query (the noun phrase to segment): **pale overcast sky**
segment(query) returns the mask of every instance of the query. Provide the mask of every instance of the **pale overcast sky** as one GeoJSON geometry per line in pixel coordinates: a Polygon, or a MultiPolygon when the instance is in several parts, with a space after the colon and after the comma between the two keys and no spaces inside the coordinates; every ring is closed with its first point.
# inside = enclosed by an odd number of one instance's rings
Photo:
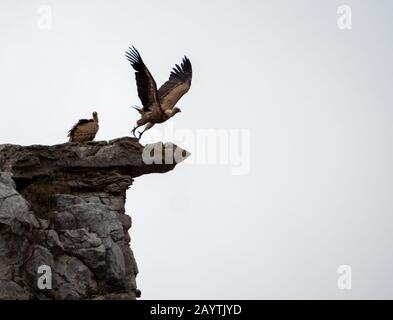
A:
{"type": "Polygon", "coordinates": [[[132,70],[124,57],[124,50],[135,44],[159,85],[167,79],[170,69],[186,54],[193,64],[194,76],[191,91],[178,103],[183,112],[143,137],[142,144],[162,140],[175,142],[192,153],[192,157],[169,174],[138,177],[128,193],[127,211],[133,218],[132,245],[140,271],[137,281],[144,299],[214,299],[393,298],[392,254],[393,222],[392,88],[392,51],[393,3],[389,1],[284,0],[202,1],[117,1],[1,0],[0,5],[0,106],[1,110],[0,143],[29,144],[54,144],[66,142],[66,133],[78,119],[88,117],[96,110],[100,116],[100,130],[96,140],[106,140],[129,135],[138,114],[129,106],[139,104],[132,70]],[[227,164],[202,164],[195,160],[195,156],[212,152],[196,142],[201,130],[218,128],[247,138],[241,142],[243,161],[249,160],[249,170],[241,175],[233,175],[234,159],[230,158],[227,164]],[[341,264],[352,267],[352,290],[339,290],[337,269],[341,264]],[[337,8],[344,4],[352,7],[352,30],[339,30],[337,8]],[[42,23],[42,15],[49,7],[53,24],[48,31],[42,23]],[[188,138],[177,142],[176,133],[187,132],[188,138]]]}

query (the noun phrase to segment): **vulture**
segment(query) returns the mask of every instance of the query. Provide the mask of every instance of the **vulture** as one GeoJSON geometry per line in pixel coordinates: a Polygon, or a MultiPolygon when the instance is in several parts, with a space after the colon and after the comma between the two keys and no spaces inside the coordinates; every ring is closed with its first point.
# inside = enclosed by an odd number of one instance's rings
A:
{"type": "Polygon", "coordinates": [[[146,125],[145,129],[139,133],[138,141],[144,132],[148,130],[158,123],[162,123],[172,117],[181,110],[175,106],[182,96],[190,90],[192,78],[192,68],[190,60],[185,55],[180,65],[176,64],[171,73],[169,79],[158,90],[155,80],[144,63],[138,51],[135,47],[130,47],[126,52],[126,57],[135,71],[135,75],[137,86],[138,95],[142,103],[143,108],[134,107],[140,114],[141,118],[137,122],[132,132],[136,138],[135,132],[137,128],[146,125]]]}
{"type": "Polygon", "coordinates": [[[69,131],[68,135],[69,139],[69,142],[86,142],[94,140],[99,128],[99,123],[98,116],[97,112],[93,112],[93,118],[91,119],[85,119],[79,120],[79,122],[73,126],[73,128],[69,131]]]}

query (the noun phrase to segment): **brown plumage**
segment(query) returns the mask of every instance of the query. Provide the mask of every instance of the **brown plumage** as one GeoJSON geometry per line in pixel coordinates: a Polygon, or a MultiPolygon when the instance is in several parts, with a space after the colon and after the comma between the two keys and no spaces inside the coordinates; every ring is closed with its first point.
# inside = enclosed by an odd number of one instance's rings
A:
{"type": "Polygon", "coordinates": [[[99,129],[99,123],[98,116],[97,112],[93,112],[93,119],[85,119],[79,120],[79,122],[70,130],[68,134],[69,140],[71,142],[86,142],[94,140],[95,137],[99,129]]]}
{"type": "Polygon", "coordinates": [[[172,117],[181,110],[175,106],[182,96],[190,90],[192,79],[192,68],[190,60],[185,56],[181,64],[174,67],[170,75],[169,80],[162,85],[158,91],[157,86],[155,81],[142,59],[138,51],[133,47],[126,52],[127,58],[135,70],[135,75],[139,97],[143,106],[142,108],[133,107],[140,113],[141,117],[132,131],[135,137],[135,130],[141,126],[146,125],[145,129],[139,134],[139,140],[145,131],[151,128],[157,123],[162,123],[172,117]]]}

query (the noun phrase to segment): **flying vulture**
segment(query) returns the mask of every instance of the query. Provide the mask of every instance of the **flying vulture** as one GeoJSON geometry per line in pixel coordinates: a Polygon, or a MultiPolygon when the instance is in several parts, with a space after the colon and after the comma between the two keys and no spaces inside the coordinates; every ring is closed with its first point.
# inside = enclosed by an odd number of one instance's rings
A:
{"type": "Polygon", "coordinates": [[[151,128],[157,123],[162,123],[172,117],[177,113],[182,111],[177,107],[175,107],[176,104],[184,94],[188,92],[191,86],[192,76],[192,68],[190,60],[185,55],[180,66],[176,65],[173,69],[168,80],[157,91],[157,86],[153,77],[144,63],[139,53],[135,47],[130,48],[126,53],[126,57],[136,71],[135,75],[139,97],[143,106],[143,108],[133,107],[140,113],[141,117],[132,131],[135,137],[135,130],[141,126],[146,125],[145,129],[140,133],[138,139],[140,139],[143,133],[147,130],[151,128]]]}
{"type": "Polygon", "coordinates": [[[70,130],[68,134],[69,140],[71,142],[86,142],[94,140],[99,128],[99,123],[98,116],[97,112],[93,112],[93,119],[85,119],[79,120],[79,122],[70,130]]]}

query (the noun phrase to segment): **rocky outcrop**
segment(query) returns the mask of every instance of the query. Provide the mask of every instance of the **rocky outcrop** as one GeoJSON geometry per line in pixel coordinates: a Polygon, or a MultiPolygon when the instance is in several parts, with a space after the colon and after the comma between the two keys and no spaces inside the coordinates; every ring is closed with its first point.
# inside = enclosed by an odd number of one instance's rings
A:
{"type": "Polygon", "coordinates": [[[138,270],[130,244],[130,237],[128,231],[131,227],[131,218],[125,211],[126,191],[132,183],[134,178],[149,173],[162,173],[172,170],[176,164],[188,156],[185,151],[171,144],[143,147],[133,138],[122,138],[108,142],[91,142],[86,144],[70,143],[53,146],[30,146],[0,145],[0,299],[135,299],[140,293],[136,284],[136,277],[138,270]]]}

